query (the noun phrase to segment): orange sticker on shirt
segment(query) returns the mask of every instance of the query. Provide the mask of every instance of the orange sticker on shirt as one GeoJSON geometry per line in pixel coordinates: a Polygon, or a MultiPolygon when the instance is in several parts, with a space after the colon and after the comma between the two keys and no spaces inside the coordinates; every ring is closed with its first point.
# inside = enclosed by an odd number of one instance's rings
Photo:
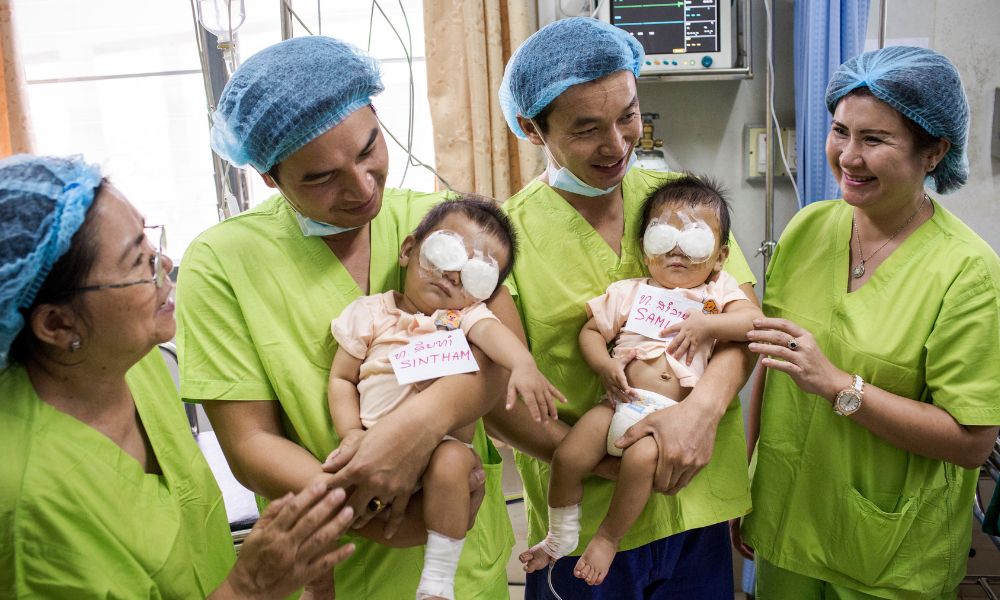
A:
{"type": "Polygon", "coordinates": [[[447,310],[435,320],[436,329],[447,331],[455,330],[460,328],[461,318],[461,312],[456,310],[447,310]]]}

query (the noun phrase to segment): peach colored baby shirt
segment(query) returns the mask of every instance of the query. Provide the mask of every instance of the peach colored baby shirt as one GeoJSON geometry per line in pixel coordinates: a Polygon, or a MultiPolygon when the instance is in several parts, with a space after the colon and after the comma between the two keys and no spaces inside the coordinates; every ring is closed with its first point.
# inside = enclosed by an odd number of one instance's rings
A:
{"type": "Polygon", "coordinates": [[[421,314],[410,314],[397,307],[393,290],[383,293],[359,298],[352,302],[331,325],[333,335],[340,347],[353,356],[363,360],[358,387],[360,398],[360,414],[362,425],[368,429],[408,398],[431,384],[432,380],[403,385],[398,383],[388,356],[420,336],[438,331],[438,321],[455,324],[467,334],[475,324],[484,319],[497,319],[484,303],[477,303],[458,312],[457,318],[449,314],[457,311],[439,310],[429,316],[421,314]]]}
{"type": "MultiPolygon", "coordinates": [[[[622,280],[611,284],[604,294],[587,302],[588,315],[594,317],[599,331],[607,342],[615,341],[614,354],[629,350],[636,350],[636,359],[648,360],[666,353],[667,360],[681,386],[693,388],[704,372],[715,343],[699,346],[690,366],[676,359],[665,350],[670,341],[655,340],[633,332],[622,330],[627,320],[634,300],[641,284],[656,285],[649,277],[622,280]]],[[[703,303],[713,300],[720,312],[730,302],[737,300],[747,300],[738,283],[731,275],[722,270],[717,279],[693,288],[685,289],[678,288],[670,291],[682,293],[688,299],[703,303]]]]}

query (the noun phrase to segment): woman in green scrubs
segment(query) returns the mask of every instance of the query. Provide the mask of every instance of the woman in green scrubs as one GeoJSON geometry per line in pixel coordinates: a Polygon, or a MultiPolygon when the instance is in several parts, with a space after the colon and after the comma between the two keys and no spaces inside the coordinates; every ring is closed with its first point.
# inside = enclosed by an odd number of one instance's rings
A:
{"type": "MultiPolygon", "coordinates": [[[[327,382],[336,346],[330,330],[331,322],[356,297],[400,288],[399,246],[429,208],[446,196],[386,188],[388,149],[370,99],[382,90],[378,62],[349,45],[329,37],[311,36],[282,41],[247,59],[233,75],[221,96],[212,131],[213,149],[236,166],[252,166],[279,195],[206,231],[190,245],[182,261],[178,284],[178,335],[182,398],[203,402],[236,478],[263,498],[277,498],[314,480],[329,481],[351,490],[350,503],[358,516],[355,556],[335,571],[337,595],[344,598],[411,599],[419,581],[426,530],[411,495],[433,449],[449,431],[478,421],[503,395],[505,375],[480,354],[481,372],[440,378],[406,405],[364,433],[358,445],[339,444],[327,407],[327,382]],[[323,462],[335,448],[337,453],[327,466],[333,475],[323,472],[323,462]]],[[[507,597],[506,562],[514,540],[501,489],[501,459],[480,426],[473,442],[483,466],[469,474],[482,504],[465,545],[456,580],[456,595],[464,599],[507,597]]],[[[506,323],[518,324],[510,295],[503,289],[488,305],[506,323]]]]}
{"type": "Polygon", "coordinates": [[[337,549],[337,540],[353,517],[342,490],[316,486],[272,504],[251,532],[237,561],[221,494],[188,426],[185,413],[157,344],[172,339],[175,329],[169,272],[173,264],[147,236],[162,236],[162,226],[150,226],[119,191],[102,179],[99,169],[80,160],[20,155],[0,162],[0,457],[0,597],[96,598],[281,598],[323,573],[353,552],[350,545],[337,549]]]}
{"type": "Polygon", "coordinates": [[[814,203],[798,213],[782,235],[768,269],[764,309],[767,316],[749,335],[767,373],[762,396],[755,405],[760,423],[752,485],[753,512],[744,519],[743,533],[758,558],[757,598],[953,598],[965,572],[971,536],[970,510],[979,469],[996,440],[1000,413],[1000,260],[989,246],[924,190],[946,193],[963,186],[969,173],[965,150],[969,110],[957,69],[943,56],[924,48],[892,47],[862,55],[842,65],[827,88],[827,104],[834,118],[825,149],[844,199],[814,203]]]}

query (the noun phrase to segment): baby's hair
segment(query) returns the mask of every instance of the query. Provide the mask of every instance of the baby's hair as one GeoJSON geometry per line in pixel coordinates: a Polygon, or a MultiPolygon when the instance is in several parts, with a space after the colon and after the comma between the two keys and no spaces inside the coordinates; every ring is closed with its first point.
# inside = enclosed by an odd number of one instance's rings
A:
{"type": "Polygon", "coordinates": [[[717,181],[707,176],[700,176],[685,171],[680,177],[668,181],[652,192],[645,202],[643,209],[641,224],[638,235],[641,243],[652,214],[664,205],[675,203],[690,207],[704,205],[714,208],[719,219],[721,240],[720,246],[728,245],[731,226],[730,207],[723,188],[717,181]]]}
{"type": "Polygon", "coordinates": [[[501,265],[498,281],[498,285],[503,282],[512,270],[517,250],[517,239],[512,225],[506,214],[501,211],[498,203],[487,197],[469,193],[459,193],[455,198],[444,201],[436,205],[426,214],[412,234],[417,243],[423,241],[449,214],[456,213],[461,214],[501,241],[508,248],[509,258],[506,265],[501,265]]]}

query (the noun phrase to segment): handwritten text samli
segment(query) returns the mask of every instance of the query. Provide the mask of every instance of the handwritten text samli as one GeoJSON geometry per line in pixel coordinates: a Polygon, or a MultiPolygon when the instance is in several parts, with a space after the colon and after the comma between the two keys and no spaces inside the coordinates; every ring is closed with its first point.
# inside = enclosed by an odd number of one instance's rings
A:
{"type": "Polygon", "coordinates": [[[687,298],[681,291],[669,290],[644,284],[639,287],[630,310],[624,329],[643,335],[650,338],[662,340],[666,338],[660,334],[666,327],[685,320],[690,313],[702,311],[703,303],[687,298]]]}

